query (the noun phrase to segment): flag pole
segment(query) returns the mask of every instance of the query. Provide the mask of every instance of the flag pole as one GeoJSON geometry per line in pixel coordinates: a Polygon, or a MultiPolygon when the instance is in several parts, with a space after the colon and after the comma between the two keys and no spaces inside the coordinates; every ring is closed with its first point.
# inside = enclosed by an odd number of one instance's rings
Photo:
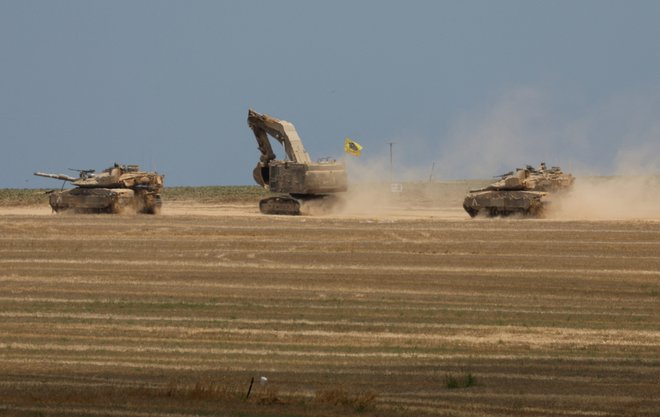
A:
{"type": "Polygon", "coordinates": [[[387,142],[389,143],[390,163],[390,183],[394,182],[393,181],[393,146],[394,142],[387,142]]]}

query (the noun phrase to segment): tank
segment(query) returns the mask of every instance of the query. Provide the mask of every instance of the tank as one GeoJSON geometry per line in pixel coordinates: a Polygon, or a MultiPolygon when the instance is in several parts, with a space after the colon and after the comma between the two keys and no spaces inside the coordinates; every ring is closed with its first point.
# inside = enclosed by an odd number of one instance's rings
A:
{"type": "Polygon", "coordinates": [[[69,211],[77,213],[119,213],[127,211],[149,214],[159,214],[162,204],[160,193],[164,183],[164,176],[155,172],[141,171],[138,165],[121,165],[117,163],[97,174],[95,170],[72,170],[78,172],[78,178],[66,175],[35,172],[34,175],[61,180],[71,183],[76,188],[49,191],[49,203],[54,212],[60,212],[69,211]]]}
{"type": "Polygon", "coordinates": [[[499,216],[505,216],[517,214],[527,216],[540,216],[548,204],[548,196],[568,189],[574,184],[574,177],[570,174],[566,174],[558,167],[547,168],[543,161],[538,169],[528,165],[524,168],[519,168],[514,171],[497,176],[498,181],[484,188],[469,191],[463,202],[463,207],[472,218],[480,214],[484,214],[490,217],[499,216]]]}

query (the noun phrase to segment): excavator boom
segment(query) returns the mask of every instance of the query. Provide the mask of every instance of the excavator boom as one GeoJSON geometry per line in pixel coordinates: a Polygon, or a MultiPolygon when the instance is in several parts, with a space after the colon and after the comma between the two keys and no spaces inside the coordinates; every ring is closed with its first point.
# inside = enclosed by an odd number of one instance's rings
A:
{"type": "Polygon", "coordinates": [[[260,160],[264,164],[276,158],[267,135],[269,135],[276,139],[279,143],[283,145],[288,159],[293,162],[306,164],[311,163],[311,159],[305,150],[301,140],[293,124],[292,123],[274,118],[266,114],[261,114],[251,109],[248,112],[248,125],[253,131],[257,140],[259,149],[262,154],[260,160]]]}

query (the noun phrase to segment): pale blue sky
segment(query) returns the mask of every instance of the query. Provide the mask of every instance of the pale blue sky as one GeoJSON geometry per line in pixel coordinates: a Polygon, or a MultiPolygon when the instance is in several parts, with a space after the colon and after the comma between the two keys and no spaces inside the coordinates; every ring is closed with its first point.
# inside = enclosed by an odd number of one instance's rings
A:
{"type": "Polygon", "coordinates": [[[166,185],[221,185],[252,184],[251,172],[260,155],[246,121],[248,107],[294,122],[312,158],[341,157],[344,137],[351,136],[365,147],[363,158],[350,161],[351,167],[380,170],[393,140],[398,176],[425,180],[434,161],[437,179],[479,178],[542,160],[581,172],[615,174],[634,166],[657,174],[660,157],[660,1],[609,1],[605,0],[521,1],[326,1],[0,0],[0,187],[49,187],[56,181],[31,176],[35,170],[64,172],[68,168],[102,168],[115,162],[134,163],[166,173],[166,185]]]}

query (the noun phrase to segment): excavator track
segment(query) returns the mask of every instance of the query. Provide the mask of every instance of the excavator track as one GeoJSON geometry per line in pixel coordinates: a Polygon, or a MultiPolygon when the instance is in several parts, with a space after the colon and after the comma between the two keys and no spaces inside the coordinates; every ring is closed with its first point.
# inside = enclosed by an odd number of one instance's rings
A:
{"type": "Polygon", "coordinates": [[[301,215],[301,204],[298,200],[291,197],[280,196],[263,199],[260,201],[259,206],[261,213],[272,215],[301,215]]]}

